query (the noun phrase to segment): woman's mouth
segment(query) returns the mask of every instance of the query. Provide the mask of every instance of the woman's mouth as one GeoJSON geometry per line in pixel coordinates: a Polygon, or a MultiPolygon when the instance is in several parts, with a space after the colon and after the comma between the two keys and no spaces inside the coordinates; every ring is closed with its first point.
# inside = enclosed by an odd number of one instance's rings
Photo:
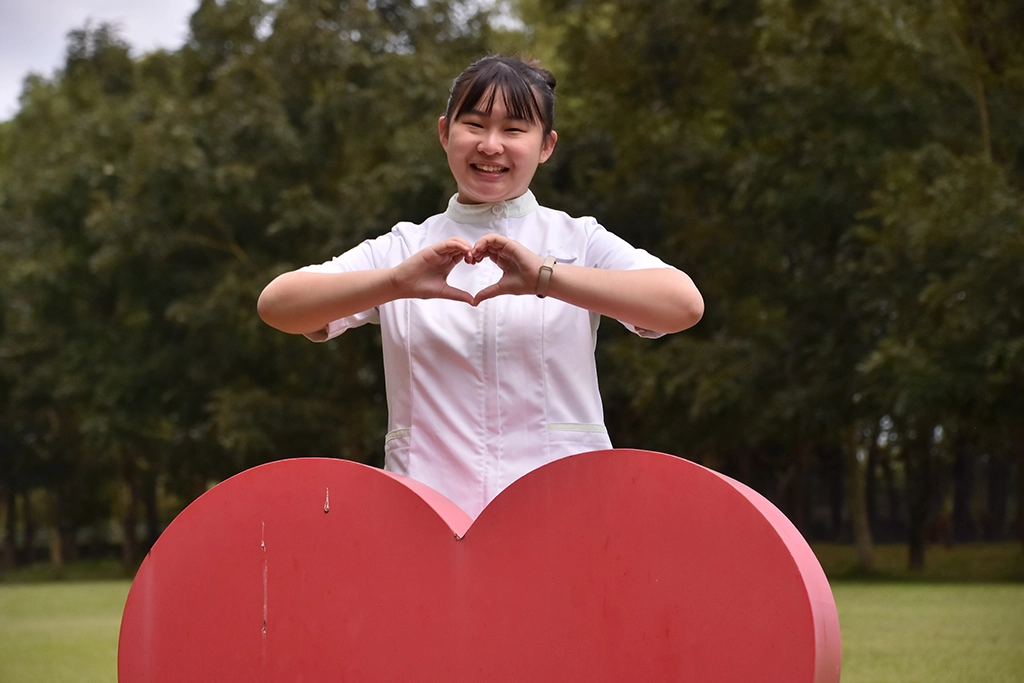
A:
{"type": "Polygon", "coordinates": [[[470,164],[472,168],[481,172],[491,174],[498,174],[507,172],[509,169],[503,166],[486,164],[470,164]]]}

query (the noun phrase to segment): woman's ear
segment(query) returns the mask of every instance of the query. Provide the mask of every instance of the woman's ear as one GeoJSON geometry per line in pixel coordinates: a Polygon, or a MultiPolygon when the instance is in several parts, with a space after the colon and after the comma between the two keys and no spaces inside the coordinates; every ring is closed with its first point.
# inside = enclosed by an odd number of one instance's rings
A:
{"type": "Polygon", "coordinates": [[[447,150],[448,134],[448,123],[446,117],[442,115],[438,121],[438,132],[440,141],[443,149],[447,150]]]}
{"type": "Polygon", "coordinates": [[[552,130],[545,138],[542,144],[540,159],[540,163],[546,162],[550,157],[554,151],[557,140],[557,131],[552,130]]]}

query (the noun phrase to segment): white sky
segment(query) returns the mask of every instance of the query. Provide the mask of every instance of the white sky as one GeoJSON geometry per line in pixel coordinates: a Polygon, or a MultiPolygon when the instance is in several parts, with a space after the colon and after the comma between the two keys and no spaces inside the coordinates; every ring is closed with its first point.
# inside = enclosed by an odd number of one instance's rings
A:
{"type": "Polygon", "coordinates": [[[157,48],[176,49],[182,45],[188,30],[188,21],[200,0],[0,0],[0,120],[8,120],[16,113],[24,77],[32,71],[49,77],[63,62],[66,36],[69,31],[84,26],[87,20],[95,24],[110,22],[120,26],[120,34],[131,46],[136,56],[157,48]]]}

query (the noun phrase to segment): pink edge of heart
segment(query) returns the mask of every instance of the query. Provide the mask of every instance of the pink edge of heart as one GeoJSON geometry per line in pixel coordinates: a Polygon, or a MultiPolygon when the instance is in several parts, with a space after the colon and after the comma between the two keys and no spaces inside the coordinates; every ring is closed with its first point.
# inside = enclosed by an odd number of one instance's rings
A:
{"type": "Polygon", "coordinates": [[[457,539],[463,538],[473,522],[472,518],[450,500],[432,488],[416,480],[381,469],[382,473],[399,482],[423,499],[449,527],[457,539]]]}

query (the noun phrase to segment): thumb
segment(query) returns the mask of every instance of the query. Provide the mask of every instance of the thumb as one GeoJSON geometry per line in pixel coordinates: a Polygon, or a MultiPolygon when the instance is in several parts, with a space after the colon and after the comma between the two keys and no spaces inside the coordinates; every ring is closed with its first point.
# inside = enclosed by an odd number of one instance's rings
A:
{"type": "Polygon", "coordinates": [[[446,284],[437,294],[436,298],[458,301],[475,306],[477,302],[475,301],[474,297],[464,290],[452,287],[446,284]]]}
{"type": "Polygon", "coordinates": [[[478,291],[472,303],[475,307],[484,301],[501,295],[506,293],[501,280],[478,291]]]}

